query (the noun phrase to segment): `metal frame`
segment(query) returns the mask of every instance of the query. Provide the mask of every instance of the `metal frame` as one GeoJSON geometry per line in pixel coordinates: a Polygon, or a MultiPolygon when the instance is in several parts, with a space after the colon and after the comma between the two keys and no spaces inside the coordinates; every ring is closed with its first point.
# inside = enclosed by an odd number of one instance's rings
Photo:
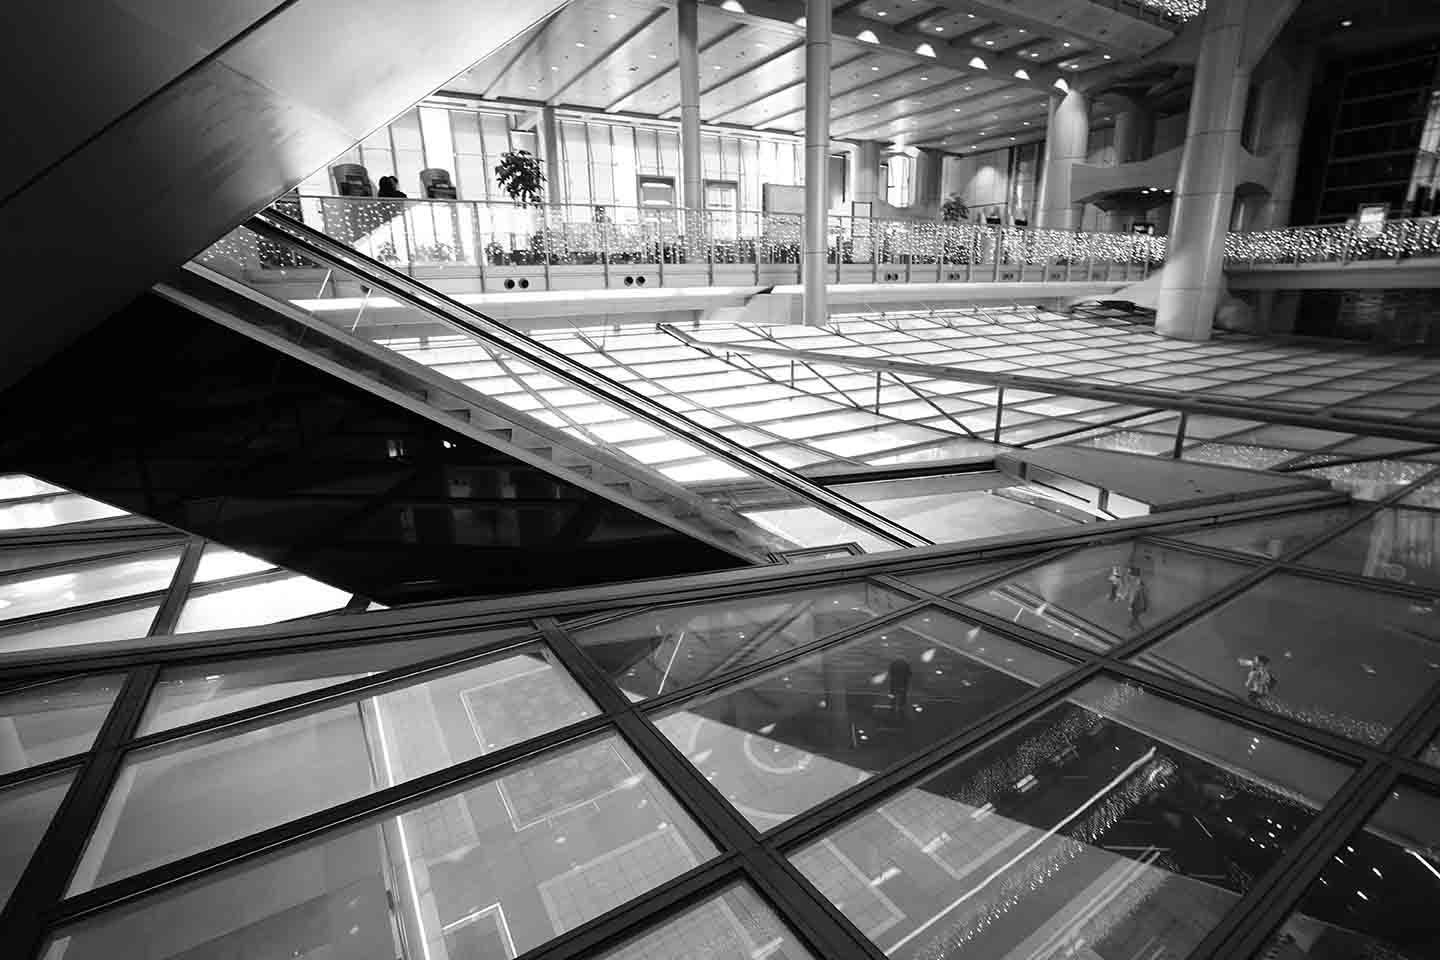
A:
{"type": "MultiPolygon", "coordinates": [[[[1020,722],[1054,706],[1087,680],[1108,675],[1355,766],[1355,773],[1294,843],[1238,902],[1192,957],[1248,958],[1286,916],[1320,868],[1401,779],[1440,793],[1440,771],[1411,758],[1440,728],[1440,683],[1379,746],[1352,741],[1151,671],[1128,658],[1202,617],[1267,576],[1283,572],[1350,583],[1356,578],[1305,567],[1304,556],[1440,477],[1439,468],[1284,556],[1264,561],[1174,539],[1172,535],[1216,524],[1296,515],[1344,502],[1333,495],[1279,498],[1083,528],[1065,537],[1021,536],[974,544],[731,572],[501,600],[428,605],[367,616],[292,623],[200,637],[171,648],[142,645],[118,654],[59,655],[16,666],[0,658],[0,682],[122,670],[125,683],[90,751],[0,779],[3,787],[69,768],[78,773],[0,920],[5,941],[17,958],[34,956],[55,926],[313,838],[328,830],[371,821],[429,802],[442,792],[604,730],[620,735],[719,848],[720,856],[690,870],[637,901],[621,906],[521,955],[527,960],[570,960],[613,945],[738,881],[751,885],[816,956],[882,958],[883,954],[799,874],[786,855],[1020,722]],[[597,715],[544,735],[66,899],[62,893],[129,750],[273,721],[398,688],[482,657],[542,641],[600,710],[597,715]],[[761,836],[650,722],[650,717],[681,702],[898,622],[928,608],[946,612],[1074,665],[1068,673],[761,836]],[[575,639],[574,630],[659,605],[742,598],[845,583],[865,583],[909,599],[889,613],[637,704],[624,695],[575,639]],[[967,605],[962,595],[1091,546],[1123,541],[1141,534],[1172,550],[1249,564],[1248,576],[1104,653],[1092,653],[967,605]],[[471,648],[143,737],[134,735],[149,694],[166,667],[248,655],[262,657],[507,626],[516,626],[471,648]],[[928,593],[903,577],[997,556],[1014,561],[948,595],[928,593]]],[[[1372,591],[1418,596],[1426,592],[1367,580],[1372,591]]],[[[199,560],[192,541],[185,560],[199,560]]]]}

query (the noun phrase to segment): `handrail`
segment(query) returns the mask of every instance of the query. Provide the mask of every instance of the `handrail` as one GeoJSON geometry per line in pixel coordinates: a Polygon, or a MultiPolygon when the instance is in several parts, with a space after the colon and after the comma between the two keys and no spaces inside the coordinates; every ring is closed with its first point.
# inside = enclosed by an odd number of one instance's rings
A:
{"type": "Polygon", "coordinates": [[[976,371],[887,358],[871,358],[793,348],[759,346],[754,344],[702,340],[670,324],[657,323],[657,329],[690,346],[704,350],[718,349],[739,353],[757,353],[867,369],[906,373],[929,378],[1027,390],[1041,393],[1139,405],[1180,412],[1250,420],[1427,443],[1434,443],[1437,427],[1335,413],[1309,414],[1268,404],[1259,404],[1229,397],[1206,398],[1204,393],[1180,395],[1149,388],[1085,384],[1068,379],[1048,379],[1009,373],[976,371]]]}
{"type": "Polygon", "coordinates": [[[505,349],[538,368],[585,387],[634,416],[690,442],[723,461],[765,479],[864,531],[900,546],[925,546],[931,541],[842,496],[749,450],[719,433],[683,417],[634,390],[481,313],[282,214],[269,210],[257,213],[246,225],[255,232],[292,244],[321,261],[330,261],[364,278],[366,283],[420,308],[468,334],[505,349]]]}

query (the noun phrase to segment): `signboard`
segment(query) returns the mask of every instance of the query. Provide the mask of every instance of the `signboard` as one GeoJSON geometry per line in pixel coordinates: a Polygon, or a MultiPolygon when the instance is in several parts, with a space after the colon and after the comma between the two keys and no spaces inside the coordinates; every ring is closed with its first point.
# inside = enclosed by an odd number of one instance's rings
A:
{"type": "Polygon", "coordinates": [[[766,215],[792,215],[801,216],[804,212],[804,188],[800,186],[792,186],[766,183],[762,188],[762,209],[766,215]]]}

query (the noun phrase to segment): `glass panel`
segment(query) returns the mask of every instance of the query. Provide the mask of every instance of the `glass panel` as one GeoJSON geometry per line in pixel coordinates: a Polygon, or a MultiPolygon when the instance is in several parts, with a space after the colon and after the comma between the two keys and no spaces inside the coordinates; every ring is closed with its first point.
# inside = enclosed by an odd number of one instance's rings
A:
{"type": "Polygon", "coordinates": [[[1306,470],[1301,473],[1326,479],[1337,489],[1346,491],[1356,498],[1363,500],[1379,500],[1421,479],[1433,468],[1434,464],[1383,460],[1306,470]]]}
{"type": "Polygon", "coordinates": [[[717,850],[621,739],[610,735],[513,767],[392,818],[341,832],[85,920],[61,931],[44,955],[49,960],[112,960],[116,944],[124,944],[126,960],[199,957],[342,957],[429,960],[445,957],[514,957],[637,896],[713,857],[717,850]]]}
{"type": "MultiPolygon", "coordinates": [[[[667,920],[656,928],[618,947],[599,955],[602,960],[677,960],[682,957],[697,960],[803,960],[812,956],[799,942],[773,910],[748,885],[735,885],[718,895],[667,920]]],[[[482,952],[467,956],[489,956],[482,952]]]]}
{"type": "Polygon", "coordinates": [[[1106,679],[1089,683],[1072,697],[974,751],[795,854],[795,865],[887,955],[898,957],[1185,957],[1259,875],[1295,840],[1349,772],[1338,764],[1123,683],[1106,679]]]}
{"type": "Polygon", "coordinates": [[[41,528],[86,522],[106,518],[126,515],[126,511],[79,495],[68,494],[41,501],[0,504],[0,530],[41,528]]]}
{"type": "Polygon", "coordinates": [[[1216,592],[1248,572],[1241,564],[1183,553],[1143,541],[1087,549],[1026,571],[1010,579],[963,597],[964,602],[1087,649],[1104,652],[1216,592]]]}
{"type": "Polygon", "coordinates": [[[412,685],[238,733],[217,732],[139,751],[127,758],[71,887],[79,892],[507,746],[594,715],[595,708],[543,646],[532,645],[412,685]]]}
{"type": "Polygon", "coordinates": [[[1250,522],[1226,524],[1173,535],[1175,540],[1216,547],[1252,555],[1273,558],[1288,554],[1350,520],[1366,508],[1362,506],[1297,513],[1250,522]]]}
{"type": "Polygon", "coordinates": [[[53,485],[32,476],[20,474],[0,475],[0,500],[20,499],[66,492],[64,488],[53,485]]]}
{"type": "Polygon", "coordinates": [[[937,610],[928,610],[893,625],[789,663],[720,692],[689,703],[659,720],[657,726],[758,830],[770,829],[903,759],[950,736],[1064,672],[1069,665],[937,610]]]}
{"type": "Polygon", "coordinates": [[[1440,678],[1440,618],[1433,603],[1294,575],[1276,574],[1136,657],[1138,663],[1230,697],[1245,698],[1265,709],[1344,736],[1378,745],[1395,724],[1440,678]]]}
{"type": "Polygon", "coordinates": [[[1440,541],[1440,512],[1415,509],[1387,509],[1299,559],[1306,565],[1431,588],[1440,588],[1440,572],[1437,568],[1436,546],[1440,541]]]}
{"type": "Polygon", "coordinates": [[[87,751],[91,746],[123,684],[124,675],[104,675],[52,681],[0,695],[0,775],[87,751]]]}
{"type": "Polygon", "coordinates": [[[159,607],[157,603],[121,610],[108,610],[81,617],[60,617],[55,621],[7,632],[0,636],[0,653],[24,650],[43,649],[94,643],[112,642],[147,636],[159,607]]]}
{"type": "Polygon", "coordinates": [[[340,609],[349,602],[351,594],[302,576],[298,575],[264,583],[233,587],[214,592],[190,596],[177,623],[176,633],[229,628],[275,622],[340,609]]]}
{"type": "Polygon", "coordinates": [[[23,575],[0,583],[0,620],[15,619],[118,598],[163,590],[169,586],[182,551],[174,548],[125,559],[77,566],[68,569],[27,576],[23,575]]]}
{"type": "Polygon", "coordinates": [[[0,910],[4,907],[73,780],[73,770],[13,786],[0,792],[0,910]]]}
{"type": "Polygon", "coordinates": [[[907,598],[865,581],[791,593],[655,609],[577,632],[575,639],[588,650],[597,663],[634,701],[677,690],[869,620],[910,603],[907,598]]]}
{"type": "Polygon", "coordinates": [[[156,685],[138,732],[143,735],[242,710],[440,656],[492,643],[521,632],[517,627],[448,637],[359,646],[351,645],[297,654],[207,663],[164,670],[156,685]]]}
{"type": "Polygon", "coordinates": [[[0,551],[0,573],[46,565],[63,563],[72,560],[82,560],[107,554],[113,554],[155,545],[155,540],[111,540],[107,539],[82,543],[59,544],[40,546],[28,546],[23,548],[0,551]]]}
{"type": "Polygon", "coordinates": [[[1440,900],[1440,799],[1404,786],[1391,794],[1365,827],[1335,855],[1273,939],[1263,956],[1278,958],[1323,958],[1327,960],[1433,960],[1440,944],[1440,916],[1434,907],[1440,900]]]}
{"type": "Polygon", "coordinates": [[[214,580],[273,569],[274,565],[267,561],[231,549],[216,543],[206,543],[194,579],[194,583],[206,583],[214,580]]]}
{"type": "Polygon", "coordinates": [[[1006,560],[974,564],[935,571],[901,574],[897,577],[919,588],[937,594],[947,594],[955,591],[978,580],[986,578],[1011,567],[1019,566],[1026,562],[1023,556],[1006,560]]]}

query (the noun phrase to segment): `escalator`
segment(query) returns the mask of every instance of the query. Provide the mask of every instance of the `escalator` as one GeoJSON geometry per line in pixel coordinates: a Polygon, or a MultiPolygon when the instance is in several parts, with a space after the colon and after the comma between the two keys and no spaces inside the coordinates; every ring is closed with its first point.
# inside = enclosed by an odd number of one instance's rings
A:
{"type": "Polygon", "coordinates": [[[221,241],[156,291],[202,313],[209,303],[213,318],[250,335],[262,332],[298,355],[321,355],[359,381],[407,391],[427,412],[482,442],[505,444],[512,454],[595,487],[753,562],[783,551],[852,541],[871,551],[927,544],[924,538],[820,484],[761,457],[740,444],[585,365],[311,229],[278,214],[264,212],[221,241]],[[762,502],[770,514],[778,503],[789,504],[795,517],[782,529],[748,508],[762,502]],[[307,277],[324,272],[320,297],[299,294],[291,270],[307,277]]]}
{"type": "Polygon", "coordinates": [[[220,242],[11,390],[16,409],[27,409],[0,443],[0,466],[29,472],[387,604],[585,585],[767,563],[775,554],[820,544],[765,520],[779,502],[812,517],[826,544],[838,538],[881,550],[927,542],[812,481],[785,470],[536,342],[281,218],[263,217],[220,242]],[[272,295],[284,287],[286,262],[327,270],[330,290],[366,290],[354,311],[319,310],[302,297],[272,295]],[[610,442],[607,428],[692,453],[667,475],[632,449],[610,442]],[[584,394],[596,421],[586,426],[558,419],[545,396],[555,390],[584,394]],[[505,369],[507,376],[468,378],[453,365],[427,366],[428,350],[469,351],[474,375],[505,369]],[[245,267],[240,245],[268,264],[260,283],[245,267]]]}

